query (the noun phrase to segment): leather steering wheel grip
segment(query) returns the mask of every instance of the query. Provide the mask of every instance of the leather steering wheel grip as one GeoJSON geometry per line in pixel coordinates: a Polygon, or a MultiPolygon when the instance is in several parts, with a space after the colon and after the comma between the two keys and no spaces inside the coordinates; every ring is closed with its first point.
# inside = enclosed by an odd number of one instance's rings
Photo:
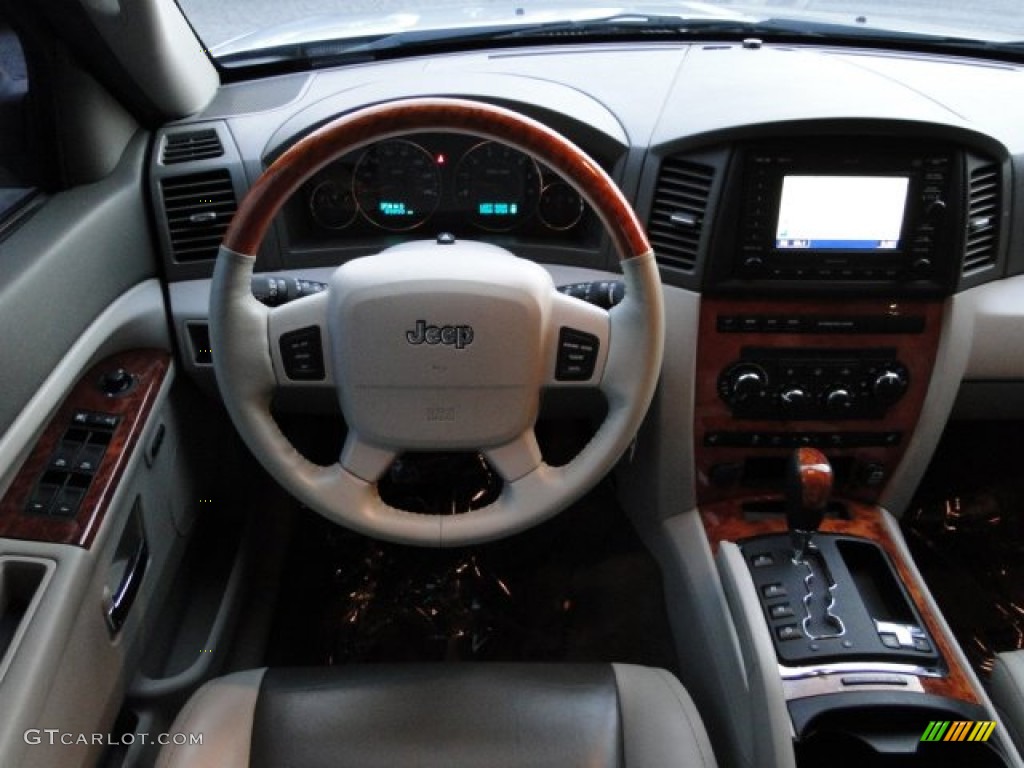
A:
{"type": "MultiPolygon", "coordinates": [[[[407,544],[430,546],[460,546],[501,538],[542,522],[568,506],[608,473],[633,439],[648,409],[660,373],[664,336],[664,316],[658,268],[643,229],[625,198],[600,166],[563,137],[534,120],[494,105],[449,98],[419,98],[379,104],[339,117],[296,142],[264,172],[241,203],[227,233],[216,264],[211,290],[210,327],[214,368],[225,405],[242,438],[271,475],[301,501],[329,519],[371,536],[407,544]],[[540,461],[532,431],[503,444],[478,447],[495,460],[506,481],[502,494],[489,506],[457,516],[420,515],[391,508],[381,500],[375,482],[358,477],[339,463],[325,468],[307,461],[284,437],[269,411],[277,381],[270,350],[269,324],[272,311],[251,296],[250,283],[256,254],[272,219],[301,184],[340,156],[379,140],[420,131],[460,132],[502,142],[525,152],[563,176],[593,208],[607,230],[620,259],[626,288],[624,300],[609,312],[607,359],[598,385],[608,402],[608,414],[587,446],[567,465],[554,468],[540,461]],[[506,475],[502,463],[526,468],[506,475]]],[[[388,446],[360,446],[383,467],[392,453],[388,446]]],[[[360,436],[350,435],[349,451],[360,436]]]]}

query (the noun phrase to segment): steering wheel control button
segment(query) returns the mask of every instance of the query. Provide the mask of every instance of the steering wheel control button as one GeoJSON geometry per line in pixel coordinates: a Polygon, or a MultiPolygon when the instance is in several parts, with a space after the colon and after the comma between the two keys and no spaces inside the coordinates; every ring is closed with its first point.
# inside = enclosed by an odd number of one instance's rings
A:
{"type": "Polygon", "coordinates": [[[295,278],[288,276],[279,276],[259,274],[251,277],[251,290],[254,297],[266,306],[276,307],[294,300],[319,293],[326,290],[327,285],[321,282],[295,278]]]}
{"type": "Polygon", "coordinates": [[[592,378],[597,360],[599,349],[599,341],[597,337],[591,334],[569,328],[562,327],[559,334],[558,349],[555,378],[559,381],[586,381],[592,378]]]}
{"type": "Polygon", "coordinates": [[[576,283],[559,286],[557,290],[563,294],[586,302],[607,310],[615,306],[625,298],[625,285],[623,281],[609,281],[605,280],[576,283]]]}
{"type": "Polygon", "coordinates": [[[320,329],[314,325],[283,334],[280,338],[280,351],[287,378],[298,381],[309,381],[324,380],[325,374],[320,329]]]}

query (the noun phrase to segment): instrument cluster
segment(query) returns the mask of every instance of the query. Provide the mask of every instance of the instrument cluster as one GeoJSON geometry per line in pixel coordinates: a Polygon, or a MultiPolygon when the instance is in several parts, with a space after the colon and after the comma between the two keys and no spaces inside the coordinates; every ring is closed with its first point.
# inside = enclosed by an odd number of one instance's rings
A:
{"type": "Polygon", "coordinates": [[[366,236],[382,233],[406,233],[430,236],[443,232],[478,237],[484,233],[501,233],[529,237],[574,237],[588,217],[589,207],[575,190],[552,171],[516,149],[497,142],[455,134],[419,134],[383,140],[341,157],[306,183],[293,203],[304,208],[292,213],[304,234],[316,240],[366,236]]]}

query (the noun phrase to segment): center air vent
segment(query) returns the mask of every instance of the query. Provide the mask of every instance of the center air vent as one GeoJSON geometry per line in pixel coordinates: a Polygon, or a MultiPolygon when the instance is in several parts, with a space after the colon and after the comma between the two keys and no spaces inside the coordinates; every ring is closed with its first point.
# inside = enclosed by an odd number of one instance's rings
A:
{"type": "Polygon", "coordinates": [[[165,178],[160,181],[171,249],[174,259],[179,262],[190,262],[215,259],[221,242],[237,206],[230,173],[225,169],[198,174],[165,178]]]}
{"type": "Polygon", "coordinates": [[[995,264],[997,260],[1000,203],[1000,183],[998,167],[994,163],[977,167],[970,171],[969,182],[968,208],[965,251],[962,266],[962,274],[966,276],[995,264]]]}
{"type": "Polygon", "coordinates": [[[648,225],[648,232],[657,260],[661,265],[691,272],[694,268],[699,254],[704,221],[714,176],[714,169],[705,165],[670,157],[663,162],[660,170],[648,225]]]}
{"type": "Polygon", "coordinates": [[[169,134],[166,138],[162,155],[162,161],[165,165],[169,165],[198,160],[216,158],[224,155],[224,150],[216,131],[211,129],[197,131],[169,134]]]}

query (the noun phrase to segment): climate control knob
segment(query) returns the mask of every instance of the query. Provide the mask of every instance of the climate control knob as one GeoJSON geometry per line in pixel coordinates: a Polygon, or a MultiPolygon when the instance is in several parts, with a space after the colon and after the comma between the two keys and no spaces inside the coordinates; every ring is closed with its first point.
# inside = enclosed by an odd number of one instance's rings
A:
{"type": "Polygon", "coordinates": [[[853,404],[854,399],[852,393],[846,388],[842,386],[836,386],[829,390],[825,395],[824,400],[824,404],[826,408],[830,413],[840,415],[850,410],[853,404]]]}
{"type": "Polygon", "coordinates": [[[721,396],[728,402],[735,404],[762,396],[767,391],[768,379],[764,369],[755,364],[747,363],[741,363],[728,370],[723,376],[719,384],[721,396]]]}
{"type": "Polygon", "coordinates": [[[889,368],[880,372],[876,377],[872,385],[872,392],[874,396],[880,403],[887,404],[895,403],[906,391],[909,384],[906,371],[895,368],[889,368]]]}
{"type": "Polygon", "coordinates": [[[806,390],[798,386],[788,386],[779,395],[781,403],[786,410],[791,411],[796,411],[801,409],[808,404],[810,398],[806,390]]]}

